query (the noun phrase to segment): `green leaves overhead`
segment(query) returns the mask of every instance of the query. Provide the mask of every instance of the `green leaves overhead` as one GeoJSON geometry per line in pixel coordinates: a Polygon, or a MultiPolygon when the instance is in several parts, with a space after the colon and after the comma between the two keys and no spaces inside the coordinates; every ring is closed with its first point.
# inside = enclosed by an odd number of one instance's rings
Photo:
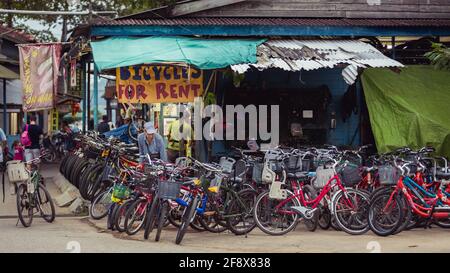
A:
{"type": "Polygon", "coordinates": [[[430,60],[431,64],[437,69],[448,70],[450,70],[450,48],[448,48],[444,45],[439,43],[433,43],[432,46],[433,50],[429,52],[428,52],[424,55],[430,60]]]}

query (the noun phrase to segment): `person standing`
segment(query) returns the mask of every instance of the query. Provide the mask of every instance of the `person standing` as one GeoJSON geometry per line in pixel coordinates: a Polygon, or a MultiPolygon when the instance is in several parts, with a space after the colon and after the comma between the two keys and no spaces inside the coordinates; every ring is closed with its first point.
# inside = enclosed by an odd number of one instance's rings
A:
{"type": "Polygon", "coordinates": [[[40,157],[40,138],[43,133],[42,127],[36,124],[36,117],[35,115],[31,115],[29,124],[28,124],[23,128],[23,132],[28,130],[28,135],[30,142],[27,147],[26,145],[25,148],[25,161],[30,161],[32,160],[40,157]]]}
{"type": "Polygon", "coordinates": [[[138,135],[138,142],[140,158],[140,163],[145,162],[147,155],[150,155],[150,158],[158,158],[162,160],[167,162],[167,153],[166,153],[164,141],[162,136],[156,132],[156,130],[151,122],[144,123],[144,132],[138,135]]]}
{"type": "Polygon", "coordinates": [[[98,126],[98,130],[99,134],[103,134],[110,131],[110,125],[109,127],[108,117],[107,115],[103,115],[102,117],[102,121],[98,126]]]}
{"type": "Polygon", "coordinates": [[[174,163],[178,157],[191,156],[192,129],[190,122],[190,113],[185,109],[180,115],[179,119],[172,122],[169,126],[168,131],[169,131],[168,138],[167,152],[168,156],[169,162],[174,163]]]}

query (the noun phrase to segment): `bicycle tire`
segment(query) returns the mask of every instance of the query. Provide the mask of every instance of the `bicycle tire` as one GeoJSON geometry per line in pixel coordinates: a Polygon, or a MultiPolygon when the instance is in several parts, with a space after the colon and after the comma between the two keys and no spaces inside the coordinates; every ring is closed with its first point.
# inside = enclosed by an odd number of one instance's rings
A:
{"type": "Polygon", "coordinates": [[[112,205],[111,196],[111,191],[112,190],[108,189],[98,195],[96,197],[91,203],[89,210],[90,217],[95,220],[99,220],[107,216],[108,215],[108,211],[111,205],[112,205]],[[97,214],[94,210],[95,206],[99,203],[98,202],[102,200],[107,200],[108,202],[108,204],[104,207],[106,207],[105,211],[101,214],[97,214]]]}
{"type": "Polygon", "coordinates": [[[255,190],[248,188],[249,189],[244,189],[238,192],[238,195],[242,202],[245,203],[244,208],[238,199],[233,199],[230,203],[226,212],[226,216],[232,214],[234,207],[237,211],[241,211],[251,209],[244,213],[248,215],[244,216],[241,216],[244,225],[243,229],[238,229],[235,223],[237,222],[232,222],[233,219],[229,216],[226,220],[228,228],[233,234],[238,235],[242,235],[250,233],[257,225],[253,217],[253,209],[255,205],[257,196],[258,196],[258,192],[255,190]],[[246,217],[247,216],[251,216],[251,220],[247,227],[245,224],[247,220],[246,217]],[[245,202],[248,201],[249,205],[245,202]]]}
{"type": "MultiPolygon", "coordinates": [[[[259,207],[261,203],[262,203],[264,198],[269,198],[269,202],[273,202],[269,197],[269,191],[264,191],[258,196],[255,204],[254,213],[254,218],[257,225],[260,230],[267,234],[274,236],[278,236],[286,234],[291,231],[295,228],[298,222],[298,217],[300,216],[296,213],[292,214],[293,215],[291,220],[286,226],[285,228],[282,223],[282,227],[281,231],[275,232],[265,227],[262,220],[264,215],[260,215],[259,211],[259,207]]],[[[298,206],[300,205],[297,199],[293,198],[289,200],[294,204],[288,206],[290,207],[294,206],[298,206]]],[[[294,194],[291,191],[287,190],[288,196],[288,197],[294,194]]],[[[274,213],[270,213],[271,216],[274,213]]],[[[278,200],[274,200],[275,202],[278,200]]]]}
{"type": "Polygon", "coordinates": [[[157,230],[155,237],[155,241],[159,241],[160,240],[161,232],[167,219],[168,209],[169,209],[169,205],[167,201],[164,201],[161,206],[159,215],[158,219],[158,223],[157,230]]]}
{"type": "Polygon", "coordinates": [[[155,223],[157,212],[159,205],[160,201],[158,197],[155,194],[154,197],[148,213],[147,214],[147,218],[145,224],[144,239],[148,239],[150,233],[153,231],[155,223]]]}
{"type": "Polygon", "coordinates": [[[123,203],[118,205],[118,207],[115,212],[114,219],[114,226],[117,231],[122,233],[127,231],[126,220],[126,215],[128,211],[130,205],[132,205],[135,200],[133,199],[128,199],[123,202],[123,203]]]}
{"type": "MultiPolygon", "coordinates": [[[[376,210],[378,207],[385,207],[384,199],[389,200],[391,193],[386,193],[384,194],[378,194],[375,198],[371,200],[371,203],[369,208],[368,221],[370,229],[378,236],[388,236],[394,233],[402,223],[401,221],[403,218],[403,210],[401,207],[401,201],[398,195],[394,196],[395,200],[394,204],[393,204],[398,212],[398,216],[396,216],[395,222],[388,227],[381,227],[377,222],[380,218],[377,214],[376,210]]],[[[391,215],[388,219],[394,219],[391,215]]]]}
{"type": "Polygon", "coordinates": [[[137,233],[144,226],[147,212],[147,201],[148,200],[140,198],[136,200],[132,200],[129,204],[128,208],[126,208],[126,211],[124,217],[124,231],[129,235],[133,235],[137,233]],[[136,209],[142,205],[143,207],[143,213],[139,215],[138,216],[138,217],[142,217],[142,220],[140,224],[138,224],[136,228],[132,229],[131,228],[131,227],[134,222],[134,221],[130,223],[130,216],[135,216],[136,214],[136,209]]]}
{"type": "Polygon", "coordinates": [[[21,223],[24,227],[30,227],[32,223],[33,219],[33,208],[31,207],[29,202],[30,198],[28,191],[27,193],[27,188],[25,184],[20,184],[17,190],[16,197],[16,203],[18,212],[18,216],[21,223]],[[26,208],[28,219],[27,221],[25,218],[23,212],[23,208],[26,208]],[[28,203],[28,208],[27,206],[28,203]]]}
{"type": "Polygon", "coordinates": [[[191,220],[192,220],[195,214],[196,214],[196,210],[199,200],[198,196],[196,196],[189,204],[182,217],[182,222],[180,227],[178,230],[175,242],[178,246],[180,244],[184,237],[191,220]]]}
{"type": "Polygon", "coordinates": [[[39,186],[37,190],[39,191],[35,194],[37,200],[39,203],[39,210],[41,214],[41,216],[46,222],[50,223],[54,221],[56,215],[55,211],[55,207],[52,199],[50,194],[46,188],[44,186],[40,185],[39,186]],[[50,215],[45,215],[43,211],[42,206],[43,201],[44,201],[39,192],[41,190],[44,192],[45,196],[46,202],[48,202],[50,206],[50,215]]]}
{"type": "MultiPolygon", "coordinates": [[[[333,204],[333,209],[334,217],[339,228],[349,234],[354,235],[360,235],[366,233],[370,228],[368,224],[367,217],[367,212],[369,205],[369,196],[357,190],[351,189],[346,189],[346,194],[342,191],[338,192],[334,200],[333,204]],[[355,213],[351,212],[349,218],[352,219],[350,223],[347,221],[344,222],[344,220],[341,214],[338,214],[338,211],[342,211],[338,207],[339,204],[346,204],[346,202],[343,203],[339,202],[341,198],[346,198],[346,196],[351,196],[349,195],[354,194],[362,198],[361,202],[357,203],[363,206],[358,205],[358,209],[355,213]],[[355,220],[361,223],[357,226],[352,225],[355,220]],[[364,202],[367,204],[362,204],[364,202]]],[[[344,209],[343,211],[348,211],[348,209],[344,209]]]]}

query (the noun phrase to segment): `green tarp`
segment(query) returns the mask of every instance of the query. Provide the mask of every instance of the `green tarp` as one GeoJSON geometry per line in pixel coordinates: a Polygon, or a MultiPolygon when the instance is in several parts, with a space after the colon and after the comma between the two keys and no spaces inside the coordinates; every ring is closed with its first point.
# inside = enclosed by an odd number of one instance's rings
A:
{"type": "Polygon", "coordinates": [[[211,39],[187,37],[175,37],[154,36],[141,38],[133,37],[115,37],[96,42],[91,42],[95,64],[100,71],[106,69],[146,63],[155,63],[180,62],[190,64],[202,69],[214,69],[223,68],[233,64],[250,63],[257,63],[256,55],[257,47],[266,40],[264,39],[211,39]]]}
{"type": "Polygon", "coordinates": [[[366,102],[368,107],[372,129],[375,137],[377,147],[379,152],[387,152],[397,147],[408,146],[415,149],[428,145],[432,145],[440,155],[450,156],[450,72],[434,69],[430,66],[410,66],[401,69],[399,74],[388,69],[374,68],[366,69],[362,76],[362,80],[366,102]]]}

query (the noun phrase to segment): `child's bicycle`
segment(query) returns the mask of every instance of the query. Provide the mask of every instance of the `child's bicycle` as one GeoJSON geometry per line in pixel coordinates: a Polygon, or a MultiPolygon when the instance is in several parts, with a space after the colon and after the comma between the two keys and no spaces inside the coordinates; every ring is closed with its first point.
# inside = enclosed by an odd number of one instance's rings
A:
{"type": "Polygon", "coordinates": [[[50,223],[54,221],[55,217],[55,208],[51,197],[43,182],[43,178],[39,173],[37,165],[40,161],[41,156],[25,163],[31,166],[31,170],[26,169],[29,174],[29,178],[17,185],[17,193],[16,200],[19,219],[23,226],[27,227],[31,226],[34,214],[39,213],[44,220],[50,223]]]}

